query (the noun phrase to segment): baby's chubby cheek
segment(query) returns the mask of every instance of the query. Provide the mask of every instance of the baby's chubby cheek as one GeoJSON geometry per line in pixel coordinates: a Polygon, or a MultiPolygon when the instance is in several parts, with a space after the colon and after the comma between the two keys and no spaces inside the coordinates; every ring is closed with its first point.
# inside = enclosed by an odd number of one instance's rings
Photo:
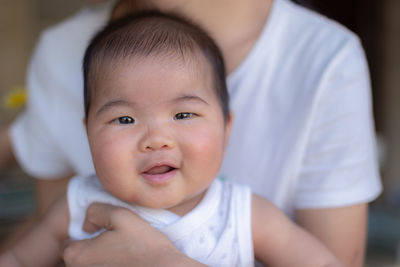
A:
{"type": "Polygon", "coordinates": [[[113,140],[109,138],[97,138],[90,142],[93,161],[98,177],[103,173],[109,175],[114,173],[118,173],[119,171],[123,171],[124,164],[123,159],[126,159],[126,152],[127,148],[123,144],[116,139],[113,140]]]}
{"type": "Polygon", "coordinates": [[[210,131],[200,131],[196,136],[196,137],[192,142],[191,146],[190,151],[192,151],[191,156],[196,158],[196,161],[208,168],[210,168],[214,165],[217,165],[214,167],[219,169],[219,164],[221,163],[224,149],[223,144],[223,138],[218,133],[210,134],[210,131]]]}

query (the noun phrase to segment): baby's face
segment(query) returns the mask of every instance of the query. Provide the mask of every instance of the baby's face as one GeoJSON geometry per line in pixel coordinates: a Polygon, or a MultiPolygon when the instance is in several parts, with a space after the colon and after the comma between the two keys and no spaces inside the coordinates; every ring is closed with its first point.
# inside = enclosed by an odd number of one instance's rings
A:
{"type": "Polygon", "coordinates": [[[199,202],[205,190],[213,180],[219,171],[230,129],[230,121],[225,125],[221,108],[213,89],[211,69],[202,58],[194,64],[188,65],[179,60],[148,58],[134,64],[123,65],[110,72],[100,80],[93,96],[88,118],[88,136],[96,172],[104,187],[113,195],[126,202],[152,208],[166,208],[180,215],[187,213],[199,202]]]}

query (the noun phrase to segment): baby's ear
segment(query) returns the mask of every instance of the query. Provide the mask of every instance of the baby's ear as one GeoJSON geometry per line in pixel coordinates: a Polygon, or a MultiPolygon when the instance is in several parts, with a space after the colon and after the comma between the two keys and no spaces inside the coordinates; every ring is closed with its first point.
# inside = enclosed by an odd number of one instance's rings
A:
{"type": "Polygon", "coordinates": [[[227,147],[230,134],[233,123],[234,118],[234,114],[231,112],[230,111],[229,116],[226,121],[225,128],[225,133],[224,148],[226,151],[226,147],[227,147]]]}
{"type": "Polygon", "coordinates": [[[87,131],[87,119],[84,117],[82,120],[82,122],[86,131],[87,131]]]}

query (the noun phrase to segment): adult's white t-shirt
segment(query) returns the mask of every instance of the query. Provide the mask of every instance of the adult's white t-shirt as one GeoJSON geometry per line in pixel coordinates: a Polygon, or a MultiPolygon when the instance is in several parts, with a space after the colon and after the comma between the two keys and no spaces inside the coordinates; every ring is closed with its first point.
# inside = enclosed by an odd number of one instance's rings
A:
{"type": "MultiPolygon", "coordinates": [[[[223,177],[237,182],[249,184],[254,192],[269,199],[290,215],[297,209],[338,207],[371,201],[381,192],[381,186],[377,166],[368,69],[360,41],[354,34],[335,22],[286,0],[274,0],[270,15],[258,40],[246,58],[227,78],[231,101],[231,105],[235,118],[227,151],[220,173],[223,177]]],[[[92,35],[106,23],[110,13],[111,5],[101,7],[84,9],[66,21],[47,30],[43,33],[35,51],[28,73],[29,102],[26,110],[12,126],[11,135],[17,159],[26,171],[33,176],[43,178],[60,177],[72,172],[83,175],[95,173],[84,127],[82,60],[85,49],[92,35]]]]}

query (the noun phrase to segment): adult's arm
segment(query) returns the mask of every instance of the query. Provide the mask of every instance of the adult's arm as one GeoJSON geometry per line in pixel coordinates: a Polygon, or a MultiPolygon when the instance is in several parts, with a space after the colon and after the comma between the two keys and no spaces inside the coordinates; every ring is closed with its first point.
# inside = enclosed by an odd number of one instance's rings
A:
{"type": "Polygon", "coordinates": [[[36,204],[36,213],[41,217],[48,209],[62,194],[66,192],[69,181],[73,175],[73,174],[62,177],[58,177],[51,179],[35,179],[36,204]]]}
{"type": "Polygon", "coordinates": [[[337,258],[343,262],[346,266],[359,267],[363,266],[364,261],[366,238],[368,204],[364,203],[356,205],[338,208],[316,209],[308,209],[296,210],[296,217],[297,223],[303,227],[319,239],[334,253],[337,258]]]}
{"type": "Polygon", "coordinates": [[[16,162],[12,148],[11,143],[11,141],[9,135],[9,126],[7,125],[8,126],[3,126],[0,131],[0,171],[2,171],[15,164],[16,162]]]}
{"type": "Polygon", "coordinates": [[[63,258],[67,266],[116,266],[114,267],[131,265],[144,266],[205,266],[186,256],[173,246],[166,236],[151,226],[146,222],[127,209],[106,204],[94,203],[88,208],[86,220],[84,226],[84,230],[88,232],[94,232],[100,228],[104,228],[108,230],[93,239],[71,242],[66,245],[63,255],[63,258]]]}
{"type": "Polygon", "coordinates": [[[316,266],[335,267],[344,265],[336,259],[331,251],[330,251],[315,237],[293,222],[281,211],[271,203],[259,196],[253,195],[252,200],[252,231],[255,257],[266,266],[308,266],[306,267],[316,266]]]}
{"type": "Polygon", "coordinates": [[[66,196],[62,196],[52,207],[43,219],[30,231],[23,236],[16,244],[9,246],[7,250],[0,255],[0,266],[18,267],[21,266],[30,266],[34,267],[55,266],[60,262],[60,254],[62,247],[63,241],[68,238],[68,222],[69,220],[66,196]]]}
{"type": "Polygon", "coordinates": [[[35,179],[35,188],[36,196],[35,209],[32,214],[26,217],[23,221],[19,222],[11,232],[7,234],[7,236],[1,240],[0,247],[0,253],[16,243],[20,239],[39,222],[42,217],[49,209],[57,199],[59,199],[62,194],[66,192],[66,189],[71,176],[67,176],[67,177],[55,179],[47,180],[39,179],[35,179]]]}

